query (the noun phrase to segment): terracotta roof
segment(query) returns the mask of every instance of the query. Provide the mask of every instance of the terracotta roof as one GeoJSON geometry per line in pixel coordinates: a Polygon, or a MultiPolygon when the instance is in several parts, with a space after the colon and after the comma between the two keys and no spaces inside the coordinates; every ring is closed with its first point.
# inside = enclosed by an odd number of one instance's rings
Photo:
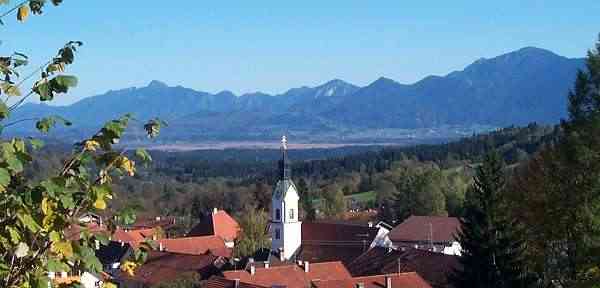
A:
{"type": "Polygon", "coordinates": [[[136,219],[135,223],[131,225],[132,230],[133,229],[140,229],[161,227],[162,229],[166,229],[170,228],[176,224],[176,218],[171,216],[167,216],[169,217],[153,217],[155,218],[150,217],[140,218],[136,219]]]}
{"type": "Polygon", "coordinates": [[[449,287],[447,275],[461,266],[456,256],[416,249],[396,250],[380,247],[374,247],[347,265],[349,271],[355,276],[361,276],[376,275],[398,273],[398,262],[400,262],[401,272],[416,272],[434,287],[449,287]]]}
{"type": "Polygon", "coordinates": [[[422,216],[410,216],[410,217],[390,231],[389,238],[394,242],[423,242],[427,241],[431,238],[434,243],[445,243],[455,241],[455,236],[460,228],[460,223],[458,218],[452,217],[422,216]]]}
{"type": "Polygon", "coordinates": [[[264,268],[256,268],[255,274],[251,275],[248,271],[244,270],[228,271],[223,272],[224,277],[231,280],[238,279],[242,282],[269,287],[276,285],[281,285],[290,288],[305,288],[311,281],[318,280],[333,280],[350,279],[352,276],[341,262],[314,263],[309,263],[309,273],[304,272],[303,266],[292,265],[264,268]]]}
{"type": "MultiPolygon", "coordinates": [[[[235,284],[235,280],[231,280],[220,277],[215,276],[213,277],[212,277],[208,280],[203,281],[200,285],[201,288],[236,288],[235,284]]],[[[268,288],[266,287],[253,284],[245,283],[240,281],[239,284],[238,288],[268,288]]]]}
{"type": "Polygon", "coordinates": [[[302,222],[302,234],[301,238],[303,244],[335,245],[346,246],[352,245],[357,246],[361,246],[366,243],[367,248],[377,235],[378,228],[365,225],[335,223],[319,222],[302,222]]]}
{"type": "Polygon", "coordinates": [[[218,272],[218,267],[214,264],[219,257],[210,254],[204,255],[195,255],[183,254],[160,251],[151,251],[145,263],[141,266],[135,269],[135,276],[129,276],[124,273],[120,274],[124,281],[129,282],[143,283],[147,285],[153,285],[162,282],[173,280],[186,273],[197,273],[202,277],[209,277],[218,272]]]}
{"type": "Polygon", "coordinates": [[[313,282],[313,287],[320,288],[356,288],[358,283],[364,284],[364,288],[384,288],[386,284],[386,277],[390,277],[392,281],[392,287],[397,288],[431,288],[431,286],[422,278],[416,273],[412,272],[413,273],[408,273],[385,275],[358,277],[342,280],[316,281],[313,282]]]}
{"type": "Polygon", "coordinates": [[[226,248],[224,241],[220,237],[214,236],[204,236],[200,237],[188,237],[178,238],[162,239],[158,240],[159,245],[162,245],[164,250],[170,252],[197,255],[202,255],[210,252],[215,255],[227,257],[231,255],[231,249],[226,248]]]}
{"type": "Polygon", "coordinates": [[[222,210],[219,210],[208,215],[202,219],[200,223],[193,227],[187,236],[212,236],[210,235],[218,236],[222,238],[227,241],[231,241],[237,238],[240,228],[238,222],[234,219],[226,212],[222,210]]]}
{"type": "Polygon", "coordinates": [[[365,252],[369,249],[369,244],[368,242],[364,248],[362,245],[345,245],[341,244],[335,245],[324,245],[302,244],[298,252],[296,257],[298,260],[309,261],[310,263],[314,263],[336,261],[340,261],[346,265],[365,252]]]}

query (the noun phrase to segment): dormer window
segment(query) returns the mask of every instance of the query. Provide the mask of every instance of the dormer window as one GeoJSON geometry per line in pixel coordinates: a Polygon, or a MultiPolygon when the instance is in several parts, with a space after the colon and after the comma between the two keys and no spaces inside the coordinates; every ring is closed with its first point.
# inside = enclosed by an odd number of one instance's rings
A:
{"type": "Polygon", "coordinates": [[[281,220],[281,213],[280,209],[276,209],[275,214],[275,219],[277,220],[281,220]]]}

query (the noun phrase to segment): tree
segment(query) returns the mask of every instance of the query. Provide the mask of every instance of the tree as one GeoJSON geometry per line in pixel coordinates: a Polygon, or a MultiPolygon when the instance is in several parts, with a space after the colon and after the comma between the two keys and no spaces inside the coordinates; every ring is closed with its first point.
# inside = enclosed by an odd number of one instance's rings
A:
{"type": "Polygon", "coordinates": [[[342,189],[338,185],[334,183],[326,186],[323,190],[323,199],[321,207],[325,216],[335,218],[340,217],[344,213],[346,209],[346,205],[342,189]]]}
{"type": "Polygon", "coordinates": [[[304,211],[304,219],[308,221],[312,221],[316,220],[316,209],[314,203],[312,194],[304,178],[300,178],[297,185],[298,190],[301,203],[302,210],[304,211]]]}
{"type": "Polygon", "coordinates": [[[261,249],[270,247],[270,241],[269,243],[270,236],[267,229],[269,220],[267,213],[263,210],[257,210],[251,206],[247,206],[245,208],[238,218],[241,230],[235,244],[234,253],[235,257],[242,259],[253,255],[261,249]]]}
{"type": "MultiPolygon", "coordinates": [[[[93,234],[83,225],[78,235],[68,234],[69,228],[81,225],[78,220],[83,213],[106,211],[113,193],[111,184],[115,176],[127,175],[132,176],[136,173],[136,166],[130,155],[113,147],[121,138],[133,117],[126,115],[118,119],[109,121],[94,135],[76,144],[73,152],[58,171],[49,171],[50,177],[29,180],[23,172],[31,165],[34,156],[32,152],[44,145],[40,140],[33,138],[22,138],[0,139],[0,146],[0,218],[0,287],[48,287],[47,271],[64,272],[83,270],[95,273],[101,272],[102,266],[94,254],[96,241],[106,244],[110,235],[99,233],[93,234]]],[[[42,133],[47,134],[57,124],[70,125],[69,121],[59,116],[31,119],[10,119],[11,113],[20,107],[23,102],[36,94],[42,102],[50,101],[77,85],[77,77],[64,74],[65,69],[74,62],[76,52],[83,44],[78,41],[70,41],[65,44],[52,59],[37,68],[30,76],[20,77],[21,68],[29,63],[27,56],[16,52],[0,59],[0,92],[4,97],[0,104],[0,132],[15,124],[27,121],[36,121],[35,127],[42,133]],[[26,82],[37,75],[41,75],[26,94],[21,92],[26,82]]],[[[1,15],[0,19],[15,12],[19,21],[24,22],[30,14],[41,14],[46,1],[33,0],[21,2],[1,15]]],[[[134,262],[127,261],[121,266],[124,271],[132,273],[137,265],[145,258],[145,252],[153,247],[144,243],[135,253],[134,262]]],[[[144,125],[149,137],[157,137],[162,123],[159,119],[153,119],[144,125]]],[[[149,154],[143,150],[137,150],[133,155],[143,162],[151,160],[149,154]]],[[[116,215],[127,224],[136,219],[130,212],[116,215]]],[[[58,5],[63,1],[53,0],[53,5],[58,5]]],[[[0,0],[0,7],[8,2],[0,0]]],[[[104,287],[114,287],[109,282],[104,287]]],[[[109,227],[115,227],[114,223],[109,223],[109,227]]]]}
{"type": "Polygon", "coordinates": [[[513,196],[514,214],[519,215],[526,221],[528,229],[527,234],[529,243],[534,249],[529,251],[534,264],[545,283],[557,282],[564,287],[585,287],[600,282],[600,114],[600,36],[595,50],[589,51],[586,61],[586,69],[578,72],[574,85],[568,96],[569,119],[560,124],[562,135],[555,145],[548,146],[535,156],[517,176],[513,196]]]}
{"type": "Polygon", "coordinates": [[[173,280],[165,281],[159,283],[151,286],[151,288],[197,288],[201,287],[201,278],[199,274],[192,272],[183,273],[173,280]]]}
{"type": "Polygon", "coordinates": [[[506,180],[503,163],[498,153],[494,151],[485,157],[483,164],[478,168],[474,183],[468,192],[465,216],[460,220],[462,228],[457,237],[463,250],[460,260],[462,268],[450,276],[456,288],[479,287],[532,287],[534,282],[527,269],[525,264],[523,240],[519,238],[519,231],[517,223],[509,219],[503,204],[502,193],[505,187],[506,180]]]}
{"type": "Polygon", "coordinates": [[[378,216],[379,220],[385,221],[393,225],[396,221],[396,216],[394,212],[393,206],[393,201],[394,197],[398,194],[396,187],[393,183],[384,179],[379,179],[376,184],[376,199],[378,210],[378,216]]]}

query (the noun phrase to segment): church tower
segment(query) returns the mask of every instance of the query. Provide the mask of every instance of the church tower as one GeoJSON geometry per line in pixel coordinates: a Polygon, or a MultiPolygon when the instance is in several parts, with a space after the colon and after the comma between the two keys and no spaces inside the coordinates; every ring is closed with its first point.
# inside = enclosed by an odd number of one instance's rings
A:
{"type": "Polygon", "coordinates": [[[279,179],[274,189],[272,197],[271,216],[271,227],[272,245],[271,250],[285,260],[290,260],[300,247],[301,243],[301,223],[298,218],[298,210],[299,194],[291,178],[291,171],[290,164],[287,158],[287,138],[283,135],[281,143],[282,158],[279,162],[279,179]]]}

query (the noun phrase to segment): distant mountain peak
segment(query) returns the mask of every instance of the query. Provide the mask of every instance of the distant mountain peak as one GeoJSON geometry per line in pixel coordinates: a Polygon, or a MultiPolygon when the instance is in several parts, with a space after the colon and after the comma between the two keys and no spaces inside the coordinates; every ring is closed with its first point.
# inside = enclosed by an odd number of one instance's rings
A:
{"type": "Polygon", "coordinates": [[[389,78],[383,77],[379,77],[379,78],[369,85],[370,86],[390,85],[394,85],[399,84],[394,80],[389,78]]]}
{"type": "Polygon", "coordinates": [[[162,88],[168,87],[168,85],[163,82],[162,82],[158,80],[152,80],[148,85],[147,87],[162,88]]]}

